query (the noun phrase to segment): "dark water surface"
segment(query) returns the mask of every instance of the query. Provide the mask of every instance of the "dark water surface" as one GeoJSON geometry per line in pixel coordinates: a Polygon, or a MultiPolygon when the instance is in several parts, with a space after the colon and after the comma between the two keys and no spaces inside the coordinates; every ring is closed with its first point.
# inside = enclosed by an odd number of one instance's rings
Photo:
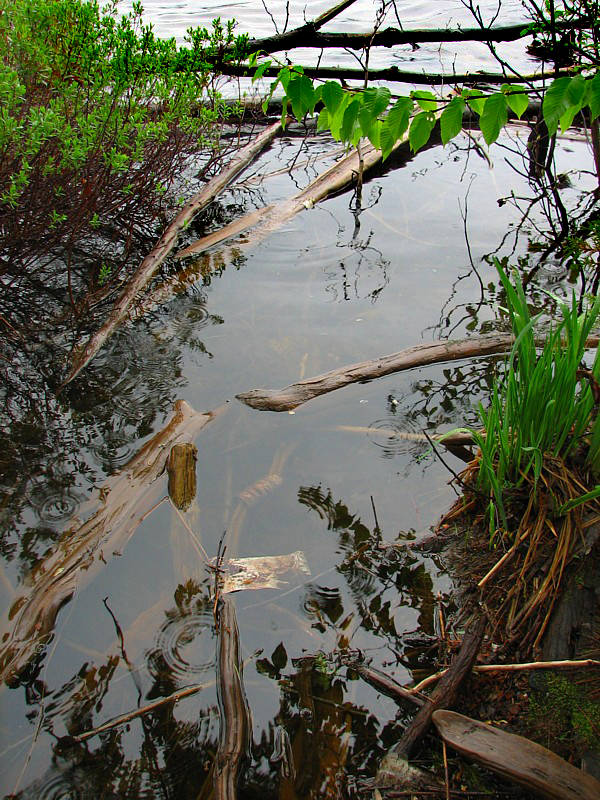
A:
{"type": "MultiPolygon", "coordinates": [[[[235,592],[247,697],[252,714],[253,757],[241,797],[338,797],[336,785],[373,774],[382,751],[398,736],[398,706],[335,662],[341,652],[358,650],[402,684],[431,664],[422,640],[436,634],[438,594],[445,599],[451,584],[433,559],[409,552],[405,542],[423,537],[455,498],[447,471],[422,442],[384,434],[438,432],[474,421],[476,405],[487,393],[495,359],[482,359],[424,368],[345,388],[283,415],[248,409],[234,395],[256,387],[280,387],[340,366],[427,342],[500,329],[495,271],[483,257],[491,253],[520,258],[549,226],[537,204],[526,221],[508,197],[534,197],[535,189],[507,161],[526,169],[506,148],[522,148],[529,129],[515,126],[502,136],[487,162],[465,135],[448,146],[393,158],[365,183],[360,213],[350,193],[340,194],[301,214],[259,244],[243,247],[235,261],[212,254],[213,274],[120,332],[66,394],[57,399],[49,389],[29,397],[32,409],[4,428],[3,443],[14,466],[6,472],[0,595],[7,610],[36,562],[53,548],[61,533],[94,510],[99,487],[161,428],[179,398],[201,412],[227,405],[225,411],[196,436],[198,497],[184,515],[161,503],[104,561],[59,613],[55,633],[27,681],[0,693],[0,791],[21,798],[196,798],[208,774],[219,736],[211,575],[198,551],[197,541],[212,559],[226,530],[227,557],[280,556],[302,551],[310,574],[294,571],[279,588],[235,592]],[[204,685],[201,692],[71,748],[61,749],[56,742],[194,683],[204,685]],[[272,756],[286,736],[291,744],[297,777],[286,777],[286,763],[272,756]]],[[[323,170],[336,144],[291,133],[279,139],[218,202],[225,219],[289,196],[323,170]],[[296,160],[303,164],[290,173],[275,172],[296,160]]],[[[257,37],[273,30],[260,4],[145,3],[160,33],[175,35],[218,14],[234,16],[257,37]]],[[[582,135],[561,139],[557,149],[558,172],[573,171],[561,198],[568,208],[583,207],[592,188],[591,157],[582,135]]],[[[457,3],[405,3],[406,24],[438,26],[464,12],[457,3]]],[[[546,263],[538,285],[560,290],[564,277],[546,263]]],[[[370,19],[371,3],[354,7],[347,26],[359,29],[370,19]]],[[[479,60],[480,51],[460,49],[466,64],[479,60]]],[[[11,365],[26,388],[28,365],[11,365]]],[[[306,4],[309,18],[324,10],[329,3],[306,4]]],[[[284,3],[268,3],[273,16],[280,20],[284,3]]],[[[305,9],[292,3],[294,25],[305,9]]],[[[521,4],[514,2],[505,21],[513,20],[521,4]]],[[[421,64],[430,69],[436,56],[428,54],[421,64]]],[[[448,463],[458,471],[462,462],[449,455],[448,463]]]]}

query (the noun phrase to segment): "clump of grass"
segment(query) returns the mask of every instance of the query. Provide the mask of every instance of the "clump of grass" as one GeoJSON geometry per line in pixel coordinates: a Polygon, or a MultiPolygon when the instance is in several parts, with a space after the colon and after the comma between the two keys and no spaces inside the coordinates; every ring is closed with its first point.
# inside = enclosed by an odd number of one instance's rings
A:
{"type": "MultiPolygon", "coordinates": [[[[562,318],[542,333],[535,329],[541,315],[532,317],[518,275],[511,281],[501,262],[495,261],[505,293],[508,314],[515,339],[503,379],[495,385],[489,405],[478,409],[483,431],[469,429],[479,448],[478,455],[462,475],[470,508],[477,508],[486,523],[492,547],[505,551],[500,561],[479,582],[480,589],[488,588],[494,576],[496,620],[516,638],[528,622],[534,644],[538,644],[546,626],[565,568],[582,542],[584,530],[589,520],[582,515],[582,508],[599,510],[600,485],[594,485],[600,471],[600,421],[597,414],[600,401],[600,356],[597,351],[591,369],[583,364],[587,341],[600,315],[600,299],[596,298],[582,313],[573,294],[570,303],[554,298],[562,318]],[[510,576],[504,566],[510,563],[512,568],[510,576]]],[[[459,505],[446,517],[446,521],[460,513],[459,505]]]]}
{"type": "MultiPolygon", "coordinates": [[[[556,298],[562,317],[560,322],[545,332],[541,349],[535,329],[539,316],[531,317],[522,285],[518,278],[512,283],[498,260],[496,266],[506,294],[507,308],[515,340],[508,362],[508,371],[503,381],[495,386],[489,406],[478,408],[485,435],[472,430],[481,452],[476,488],[489,498],[488,512],[492,533],[499,520],[505,534],[510,535],[505,503],[506,492],[513,492],[532,482],[536,491],[545,464],[559,460],[568,463],[577,451],[585,448],[584,464],[594,476],[600,469],[600,420],[597,413],[597,393],[600,376],[600,358],[598,349],[591,370],[581,369],[587,341],[600,313],[600,298],[596,299],[583,313],[579,313],[577,301],[573,293],[570,305],[556,298]]],[[[600,495],[600,487],[595,487],[593,496],[600,495]]]]}

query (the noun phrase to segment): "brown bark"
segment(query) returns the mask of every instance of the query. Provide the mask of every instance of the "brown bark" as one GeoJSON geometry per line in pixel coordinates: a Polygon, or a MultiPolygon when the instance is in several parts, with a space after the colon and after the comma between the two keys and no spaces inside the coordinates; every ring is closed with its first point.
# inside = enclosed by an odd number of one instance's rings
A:
{"type": "MultiPolygon", "coordinates": [[[[390,27],[373,32],[349,33],[319,32],[319,28],[333,17],[323,19],[326,15],[290,31],[261,39],[250,39],[245,50],[248,54],[257,52],[268,53],[287,51],[298,47],[322,49],[329,48],[344,48],[360,50],[370,47],[390,47],[400,45],[423,43],[439,43],[472,41],[487,42],[507,42],[514,41],[533,35],[522,33],[527,26],[526,22],[508,26],[445,29],[417,29],[407,30],[390,27]]],[[[589,25],[587,19],[583,18],[562,23],[557,27],[564,30],[589,25]]],[[[339,6],[339,11],[351,3],[339,6]]]]}
{"type": "Polygon", "coordinates": [[[433,721],[444,742],[469,759],[534,792],[537,796],[551,800],[597,800],[600,796],[600,782],[592,776],[573,766],[547,749],[523,737],[508,733],[494,727],[450,711],[438,710],[433,715],[433,721]]]}
{"type": "Polygon", "coordinates": [[[137,526],[165,495],[164,481],[158,480],[165,468],[165,455],[172,446],[182,439],[193,438],[208,423],[217,417],[226,406],[207,413],[197,413],[184,401],[177,401],[173,415],[167,425],[145,444],[120,472],[109,479],[99,493],[101,504],[97,511],[82,525],[76,524],[60,538],[53,553],[39,562],[24,584],[23,591],[14,601],[0,628],[0,682],[13,682],[33,658],[41,653],[51,638],[59,610],[71,599],[78,586],[106,564],[115,553],[126,544],[128,538],[137,526]]]}
{"type": "Polygon", "coordinates": [[[174,445],[171,449],[166,465],[169,477],[168,484],[169,497],[178,510],[187,511],[196,495],[196,471],[197,449],[194,444],[186,442],[174,445]]]}
{"type": "MultiPolygon", "coordinates": [[[[370,81],[383,81],[401,83],[425,85],[447,85],[464,84],[471,85],[533,82],[553,79],[557,77],[574,74],[572,70],[565,69],[548,73],[541,72],[521,75],[504,75],[500,73],[471,72],[467,73],[437,73],[415,72],[391,66],[386,68],[374,69],[369,69],[368,76],[370,81]]],[[[306,65],[302,67],[302,72],[310,78],[364,81],[365,75],[364,69],[355,68],[323,66],[315,67],[306,65]]],[[[229,65],[224,65],[221,70],[223,74],[235,76],[244,76],[249,74],[247,66],[229,65]]],[[[267,69],[263,72],[264,77],[277,77],[281,67],[275,66],[267,69]]]]}
{"type": "Polygon", "coordinates": [[[165,230],[154,248],[143,260],[112,309],[108,317],[100,329],[93,334],[85,345],[72,353],[68,373],[63,382],[63,386],[71,382],[89,363],[122,322],[127,318],[131,307],[139,293],[146,288],[159,268],[176,246],[179,234],[197,213],[208,205],[275,137],[280,127],[279,122],[270,126],[239,151],[229,164],[199,192],[191,198],[165,230]]]}
{"type": "Polygon", "coordinates": [[[258,410],[287,411],[294,409],[309,400],[353,383],[369,380],[416,367],[436,363],[506,352],[511,349],[514,339],[510,334],[494,334],[476,338],[449,342],[437,342],[416,346],[396,353],[346,366],[318,376],[299,382],[278,390],[257,389],[237,395],[237,399],[258,410]]]}

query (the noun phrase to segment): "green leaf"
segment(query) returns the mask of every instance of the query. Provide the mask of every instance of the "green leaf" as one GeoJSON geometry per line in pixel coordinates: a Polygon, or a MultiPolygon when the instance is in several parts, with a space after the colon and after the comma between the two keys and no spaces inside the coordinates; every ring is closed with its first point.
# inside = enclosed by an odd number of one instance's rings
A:
{"type": "Polygon", "coordinates": [[[382,112],[386,110],[389,104],[391,96],[391,93],[389,89],[384,87],[366,89],[363,93],[363,108],[369,111],[372,117],[373,118],[377,118],[382,112]]]}
{"type": "Polygon", "coordinates": [[[565,112],[569,104],[567,93],[572,79],[568,77],[563,77],[553,81],[546,92],[542,105],[543,116],[550,135],[554,135],[557,130],[560,118],[565,112]]]}
{"type": "Polygon", "coordinates": [[[480,117],[483,113],[486,99],[486,97],[482,95],[481,91],[469,89],[470,90],[463,90],[462,97],[467,100],[469,107],[480,117]]]}
{"type": "Polygon", "coordinates": [[[397,140],[405,133],[408,128],[410,115],[414,106],[412,99],[408,97],[401,97],[390,110],[382,125],[380,132],[380,144],[382,152],[382,159],[385,160],[391,152],[397,140]]]}
{"type": "Polygon", "coordinates": [[[317,122],[317,131],[328,130],[330,129],[330,117],[329,112],[327,108],[323,108],[319,114],[317,122]]]}
{"type": "Polygon", "coordinates": [[[411,93],[412,98],[416,101],[419,107],[425,111],[433,111],[437,110],[437,101],[435,95],[428,91],[418,90],[411,93]]]}
{"type": "Polygon", "coordinates": [[[327,81],[322,87],[321,98],[327,109],[332,116],[336,112],[345,95],[344,91],[340,85],[334,81],[327,81]]]}
{"type": "Polygon", "coordinates": [[[592,120],[595,120],[600,114],[600,70],[595,73],[592,79],[588,81],[587,102],[590,108],[591,116],[592,120]]]}
{"type": "Polygon", "coordinates": [[[484,108],[480,120],[480,127],[486,142],[489,145],[496,141],[501,130],[507,122],[507,100],[503,93],[494,93],[486,99],[484,108]]]}
{"type": "Polygon", "coordinates": [[[261,78],[266,70],[271,66],[272,62],[268,60],[259,65],[254,74],[252,78],[252,83],[253,83],[261,78]]]}
{"type": "Polygon", "coordinates": [[[586,82],[584,78],[581,74],[576,74],[571,80],[566,92],[566,98],[569,105],[576,105],[580,107],[584,99],[586,92],[586,82]]]}
{"type": "Polygon", "coordinates": [[[409,133],[409,141],[412,152],[416,152],[428,142],[432,131],[435,126],[436,119],[434,114],[430,112],[422,111],[414,117],[411,123],[409,133]]]}
{"type": "Polygon", "coordinates": [[[460,97],[454,97],[447,106],[442,113],[440,119],[442,142],[444,146],[462,130],[462,122],[463,112],[465,108],[465,101],[460,97]]]}
{"type": "Polygon", "coordinates": [[[358,98],[354,98],[348,105],[344,111],[343,120],[340,130],[340,136],[342,141],[349,142],[353,140],[355,130],[358,126],[358,114],[361,108],[361,104],[358,98]]]}
{"type": "Polygon", "coordinates": [[[524,87],[516,85],[507,84],[503,84],[501,88],[503,93],[505,94],[508,105],[513,112],[520,119],[525,111],[527,110],[529,103],[529,98],[524,87]]]}
{"type": "Polygon", "coordinates": [[[298,75],[289,81],[286,92],[292,105],[292,110],[298,121],[301,121],[306,113],[313,110],[314,106],[314,91],[312,82],[306,75],[298,75]]]}
{"type": "Polygon", "coordinates": [[[288,85],[291,79],[295,75],[291,68],[286,66],[279,71],[277,78],[272,87],[275,88],[279,82],[280,82],[283,87],[285,92],[287,92],[288,85]]]}
{"type": "Polygon", "coordinates": [[[370,142],[377,150],[381,149],[380,136],[383,123],[380,119],[375,119],[369,130],[367,135],[370,142]]]}
{"type": "Polygon", "coordinates": [[[391,95],[390,89],[382,88],[365,90],[362,94],[362,106],[359,113],[359,122],[364,136],[369,136],[369,131],[373,123],[388,106],[391,95]]]}
{"type": "Polygon", "coordinates": [[[341,138],[341,127],[343,123],[345,110],[350,102],[352,97],[349,93],[344,93],[342,99],[335,112],[336,113],[329,112],[330,118],[330,130],[334,138],[339,141],[341,138]]]}

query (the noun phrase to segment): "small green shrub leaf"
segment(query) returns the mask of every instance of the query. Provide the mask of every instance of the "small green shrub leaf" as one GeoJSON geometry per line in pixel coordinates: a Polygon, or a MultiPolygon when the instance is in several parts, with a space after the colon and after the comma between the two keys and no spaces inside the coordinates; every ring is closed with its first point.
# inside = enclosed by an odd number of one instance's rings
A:
{"type": "Polygon", "coordinates": [[[454,97],[442,113],[440,117],[440,121],[442,142],[444,146],[462,130],[462,119],[464,110],[466,104],[462,97],[454,97]]]}
{"type": "Polygon", "coordinates": [[[436,121],[435,115],[430,112],[422,111],[414,117],[411,123],[409,133],[409,141],[412,152],[416,152],[424,146],[428,141],[436,121]]]}
{"type": "Polygon", "coordinates": [[[509,107],[518,118],[520,119],[525,111],[527,110],[529,103],[529,98],[524,87],[516,85],[504,84],[501,88],[506,97],[507,102],[509,107]]]}
{"type": "Polygon", "coordinates": [[[287,87],[286,93],[291,103],[293,112],[297,120],[301,121],[306,113],[313,110],[314,106],[314,91],[312,82],[306,75],[297,75],[290,80],[287,87]]]}
{"type": "Polygon", "coordinates": [[[543,116],[550,135],[554,135],[558,129],[559,121],[567,109],[569,103],[567,94],[572,78],[566,77],[555,79],[546,92],[542,105],[543,116]]]}
{"type": "Polygon", "coordinates": [[[589,85],[587,95],[587,101],[590,109],[592,120],[595,120],[600,114],[600,70],[595,73],[592,79],[588,81],[589,85]]]}
{"type": "Polygon", "coordinates": [[[504,94],[500,93],[494,93],[486,99],[483,113],[480,118],[480,125],[485,141],[489,145],[496,141],[501,130],[507,122],[507,100],[504,94]]]}
{"type": "Polygon", "coordinates": [[[486,97],[482,95],[481,91],[475,90],[463,90],[462,96],[467,102],[470,108],[480,117],[483,113],[486,97]]]}
{"type": "Polygon", "coordinates": [[[322,87],[321,98],[325,106],[331,115],[335,114],[344,97],[344,91],[340,85],[334,81],[327,81],[322,87]]]}
{"type": "Polygon", "coordinates": [[[411,93],[412,98],[416,101],[419,107],[424,111],[433,111],[437,110],[437,100],[434,94],[428,91],[420,90],[411,93]]]}

